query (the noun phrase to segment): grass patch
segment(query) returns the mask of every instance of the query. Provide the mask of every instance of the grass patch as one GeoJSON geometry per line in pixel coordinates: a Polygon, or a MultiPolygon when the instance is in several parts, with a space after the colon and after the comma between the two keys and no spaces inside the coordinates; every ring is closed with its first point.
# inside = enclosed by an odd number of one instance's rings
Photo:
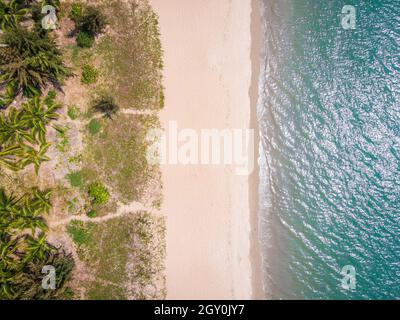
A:
{"type": "Polygon", "coordinates": [[[163,219],[146,212],[142,212],[135,214],[131,214],[127,217],[117,218],[98,224],[93,223],[71,222],[69,228],[78,240],[74,240],[80,247],[78,254],[82,260],[86,261],[94,280],[87,284],[88,299],[125,299],[129,297],[137,299],[164,299],[164,293],[161,288],[154,289],[153,283],[164,281],[162,274],[164,267],[165,247],[164,243],[165,229],[165,223],[163,219]]]}
{"type": "Polygon", "coordinates": [[[85,64],[83,67],[82,75],[81,79],[81,83],[84,84],[88,85],[96,83],[98,79],[99,73],[97,69],[91,65],[89,64],[85,64]]]}
{"type": "Polygon", "coordinates": [[[70,182],[71,186],[75,187],[79,187],[79,188],[83,186],[83,179],[82,174],[80,171],[76,171],[76,172],[69,173],[67,176],[68,181],[70,182]]]}
{"type": "Polygon", "coordinates": [[[93,236],[92,238],[91,230],[93,229],[94,225],[90,224],[86,224],[82,221],[72,220],[68,226],[67,231],[76,245],[81,246],[85,245],[87,246],[92,245],[93,241],[93,236]]]}
{"type": "Polygon", "coordinates": [[[148,143],[146,140],[146,134],[150,128],[157,127],[158,123],[158,118],[154,116],[132,115],[117,114],[112,121],[104,121],[102,136],[88,136],[86,158],[84,162],[88,168],[94,169],[107,185],[125,202],[132,201],[139,201],[141,197],[145,192],[149,182],[154,176],[157,169],[155,166],[150,166],[147,162],[147,153],[148,143]]]}
{"type": "Polygon", "coordinates": [[[99,121],[96,119],[92,119],[89,124],[88,127],[90,134],[95,135],[99,133],[101,129],[101,125],[99,121]]]}
{"type": "Polygon", "coordinates": [[[96,49],[98,53],[102,56],[105,62],[103,67],[107,75],[108,86],[117,98],[117,103],[123,108],[150,109],[160,109],[163,104],[162,100],[161,71],[163,67],[162,53],[157,15],[151,9],[149,5],[143,3],[139,5],[132,3],[125,4],[121,1],[109,1],[106,5],[109,12],[110,28],[115,31],[115,35],[103,37],[96,49]]]}

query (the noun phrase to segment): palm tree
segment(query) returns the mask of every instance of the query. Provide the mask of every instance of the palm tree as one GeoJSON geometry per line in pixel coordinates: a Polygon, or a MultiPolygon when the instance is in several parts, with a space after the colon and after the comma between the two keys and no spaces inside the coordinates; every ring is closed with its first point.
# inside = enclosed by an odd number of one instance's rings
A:
{"type": "Polygon", "coordinates": [[[46,156],[46,153],[51,144],[49,143],[42,143],[40,146],[39,150],[37,150],[33,147],[29,146],[26,145],[22,146],[23,150],[23,153],[20,161],[19,162],[20,167],[23,168],[30,164],[34,164],[36,174],[38,174],[39,169],[42,162],[48,161],[51,159],[50,158],[46,156]]]}
{"type": "Polygon", "coordinates": [[[5,213],[9,215],[10,215],[19,211],[18,210],[17,205],[20,199],[17,200],[13,195],[7,196],[7,195],[4,190],[5,189],[0,189],[0,213],[5,213]]]}
{"type": "Polygon", "coordinates": [[[3,149],[0,149],[0,165],[1,165],[11,170],[16,171],[20,169],[20,167],[17,161],[17,156],[21,154],[22,150],[21,146],[17,145],[12,145],[14,146],[7,147],[3,149]]]}
{"type": "Polygon", "coordinates": [[[3,31],[11,28],[15,28],[19,22],[23,20],[25,16],[30,12],[29,8],[25,7],[23,1],[19,0],[12,0],[8,1],[4,0],[0,0],[0,27],[3,31]]]}
{"type": "Polygon", "coordinates": [[[103,113],[104,116],[112,120],[112,116],[118,112],[119,108],[119,107],[115,102],[114,98],[112,96],[108,95],[104,95],[99,98],[99,99],[95,100],[93,104],[93,108],[95,111],[103,113]]]}
{"type": "Polygon", "coordinates": [[[15,108],[11,108],[9,112],[7,118],[4,113],[0,114],[0,140],[1,144],[5,145],[20,144],[25,140],[31,143],[35,143],[35,139],[31,132],[27,131],[29,128],[29,121],[23,118],[23,112],[15,108]]]}
{"type": "Polygon", "coordinates": [[[0,265],[0,298],[10,299],[14,298],[15,294],[15,288],[14,290],[15,280],[15,272],[12,270],[6,268],[2,268],[0,265]]]}
{"type": "Polygon", "coordinates": [[[31,205],[39,210],[44,213],[49,213],[50,210],[52,206],[50,200],[51,192],[50,190],[42,191],[34,187],[33,192],[33,199],[31,199],[31,205]]]}
{"type": "Polygon", "coordinates": [[[41,36],[36,31],[30,31],[20,28],[15,28],[6,32],[4,36],[4,43],[9,47],[5,48],[0,48],[0,55],[6,56],[7,59],[0,60],[0,89],[6,88],[10,83],[14,84],[13,92],[16,96],[21,93],[27,97],[33,97],[39,95],[44,87],[51,84],[58,89],[61,85],[61,81],[72,74],[70,69],[65,66],[60,52],[54,40],[49,35],[41,36]]]}
{"type": "MultiPolygon", "coordinates": [[[[0,95],[0,109],[1,109],[5,108],[13,102],[16,95],[16,89],[15,82],[9,82],[5,88],[5,91],[3,95],[0,95]]],[[[1,60],[1,56],[0,58],[1,60]]]]}
{"type": "Polygon", "coordinates": [[[47,225],[45,221],[41,216],[41,210],[38,208],[34,208],[29,201],[26,201],[24,206],[20,210],[19,214],[15,216],[12,222],[10,222],[9,227],[11,229],[15,229],[19,230],[30,229],[33,237],[35,234],[37,229],[44,231],[48,229],[47,225]]]}
{"type": "Polygon", "coordinates": [[[46,237],[46,236],[43,232],[37,239],[32,237],[28,237],[26,241],[27,243],[26,251],[26,255],[24,259],[25,262],[30,261],[38,261],[36,260],[42,261],[52,252],[53,252],[55,248],[48,243],[46,237]]]}
{"type": "Polygon", "coordinates": [[[42,101],[39,97],[35,97],[23,105],[23,110],[24,112],[21,118],[22,121],[26,121],[32,129],[32,135],[38,138],[41,143],[45,143],[46,127],[52,120],[56,120],[59,118],[59,114],[56,112],[62,107],[53,101],[51,101],[45,106],[42,101]]]}
{"type": "Polygon", "coordinates": [[[13,239],[8,235],[5,237],[0,237],[0,259],[2,263],[11,265],[15,262],[15,258],[13,256],[17,249],[18,240],[17,239],[13,239]]]}

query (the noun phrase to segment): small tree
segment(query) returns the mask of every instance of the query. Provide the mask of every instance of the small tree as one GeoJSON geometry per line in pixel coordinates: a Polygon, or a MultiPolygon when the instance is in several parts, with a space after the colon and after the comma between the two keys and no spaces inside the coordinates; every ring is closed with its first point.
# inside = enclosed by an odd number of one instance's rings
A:
{"type": "Polygon", "coordinates": [[[96,7],[89,6],[83,10],[83,13],[77,14],[75,17],[78,30],[88,33],[90,35],[95,36],[103,32],[107,24],[106,18],[96,7]]]}
{"type": "Polygon", "coordinates": [[[119,107],[115,102],[115,101],[113,97],[109,95],[106,95],[99,98],[99,99],[95,101],[93,107],[95,111],[100,112],[106,117],[112,120],[112,116],[117,113],[118,109],[119,111],[119,107]]]}
{"type": "MultiPolygon", "coordinates": [[[[0,48],[0,56],[6,57],[0,61],[0,90],[9,87],[12,83],[12,88],[8,91],[13,93],[14,97],[21,93],[27,97],[32,97],[40,94],[43,88],[49,84],[51,84],[56,87],[60,87],[62,81],[71,74],[70,69],[66,67],[63,61],[61,53],[53,39],[48,36],[41,36],[36,32],[19,28],[7,31],[4,36],[4,42],[8,47],[4,48],[0,48]]],[[[12,100],[8,97],[8,99],[3,99],[2,103],[6,100],[12,100]]]]}

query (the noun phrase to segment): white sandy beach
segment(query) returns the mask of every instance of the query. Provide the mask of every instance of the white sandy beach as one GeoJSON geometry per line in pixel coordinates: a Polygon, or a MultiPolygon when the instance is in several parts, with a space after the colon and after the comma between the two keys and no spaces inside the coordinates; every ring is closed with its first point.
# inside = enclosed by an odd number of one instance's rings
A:
{"type": "MultiPolygon", "coordinates": [[[[165,54],[164,86],[166,99],[165,108],[161,116],[164,128],[168,127],[169,121],[177,121],[179,129],[188,128],[199,130],[204,128],[231,129],[249,128],[251,100],[249,94],[252,77],[251,48],[251,21],[252,7],[251,0],[150,0],[151,5],[159,16],[162,43],[165,54]]],[[[249,196],[249,176],[234,175],[234,166],[190,165],[163,165],[164,198],[163,211],[167,217],[167,249],[166,274],[168,299],[249,299],[253,297],[254,269],[251,263],[251,235],[251,220],[249,196]]]]}

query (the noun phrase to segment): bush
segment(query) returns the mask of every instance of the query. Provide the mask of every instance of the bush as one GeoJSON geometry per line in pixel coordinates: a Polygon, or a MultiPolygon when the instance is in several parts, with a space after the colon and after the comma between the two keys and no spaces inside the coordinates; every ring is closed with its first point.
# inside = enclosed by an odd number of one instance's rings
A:
{"type": "Polygon", "coordinates": [[[82,48],[89,48],[93,46],[94,42],[94,37],[91,35],[85,32],[82,31],[78,33],[76,41],[78,46],[82,48]]]}
{"type": "Polygon", "coordinates": [[[107,203],[109,199],[109,193],[106,187],[100,183],[92,183],[89,187],[89,196],[91,197],[92,201],[93,204],[97,204],[101,205],[107,203]]]}
{"type": "Polygon", "coordinates": [[[94,119],[92,119],[89,124],[89,132],[93,135],[94,135],[100,132],[101,128],[101,125],[98,120],[94,119]]]}
{"type": "Polygon", "coordinates": [[[92,210],[88,212],[87,215],[88,217],[93,218],[97,217],[97,212],[94,210],[92,210]]]}
{"type": "Polygon", "coordinates": [[[96,83],[97,81],[98,75],[98,71],[92,66],[88,64],[83,65],[83,69],[81,81],[83,84],[87,84],[87,85],[96,83]]]}
{"type": "Polygon", "coordinates": [[[82,15],[76,23],[78,30],[85,32],[93,37],[103,32],[107,24],[106,18],[96,7],[89,6],[84,10],[82,15]]]}
{"type": "Polygon", "coordinates": [[[95,111],[103,113],[104,116],[111,119],[112,115],[116,114],[119,109],[119,106],[115,103],[114,98],[108,95],[107,95],[100,98],[94,102],[94,106],[93,107],[95,111]]]}

